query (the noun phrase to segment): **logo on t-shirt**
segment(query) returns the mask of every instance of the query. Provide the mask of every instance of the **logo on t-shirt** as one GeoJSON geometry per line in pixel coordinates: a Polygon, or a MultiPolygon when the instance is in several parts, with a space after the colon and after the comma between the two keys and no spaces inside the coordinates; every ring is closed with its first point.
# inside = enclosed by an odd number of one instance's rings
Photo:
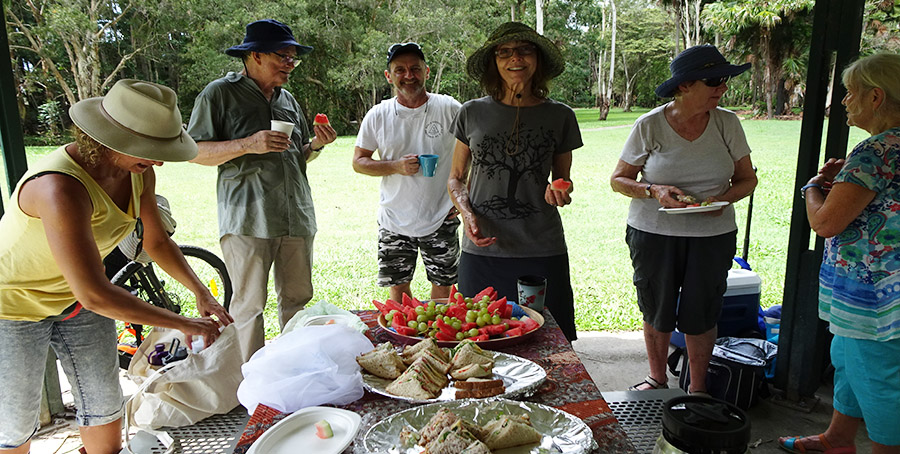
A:
{"type": "Polygon", "coordinates": [[[425,127],[425,131],[426,135],[430,138],[436,138],[440,137],[443,133],[443,126],[437,121],[432,121],[427,123],[425,127]]]}

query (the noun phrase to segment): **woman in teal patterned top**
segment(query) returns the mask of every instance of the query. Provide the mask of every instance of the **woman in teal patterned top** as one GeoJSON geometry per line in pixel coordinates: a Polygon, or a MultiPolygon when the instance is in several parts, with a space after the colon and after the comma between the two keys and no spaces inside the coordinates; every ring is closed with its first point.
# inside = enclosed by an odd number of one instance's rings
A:
{"type": "Polygon", "coordinates": [[[827,238],[823,262],[820,272],[819,317],[830,323],[830,330],[834,335],[831,348],[832,362],[835,366],[833,416],[828,429],[819,436],[781,438],[778,443],[790,452],[855,452],[854,441],[859,424],[865,422],[874,453],[900,453],[900,320],[900,77],[900,55],[878,54],[858,60],[845,69],[842,76],[847,93],[842,102],[847,108],[847,124],[866,130],[872,136],[859,143],[845,159],[830,159],[800,192],[805,198],[809,223],[818,235],[827,238]]]}

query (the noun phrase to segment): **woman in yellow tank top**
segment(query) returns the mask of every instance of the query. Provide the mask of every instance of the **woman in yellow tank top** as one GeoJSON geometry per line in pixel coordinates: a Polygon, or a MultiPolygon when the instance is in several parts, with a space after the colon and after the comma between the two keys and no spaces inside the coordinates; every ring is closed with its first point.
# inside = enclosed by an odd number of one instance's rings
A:
{"type": "Polygon", "coordinates": [[[0,220],[0,365],[0,452],[27,453],[37,427],[47,346],[53,347],[73,388],[82,439],[88,453],[118,453],[121,447],[121,422],[124,401],[119,383],[114,319],[176,329],[188,336],[201,335],[210,340],[217,338],[219,326],[232,323],[232,318],[194,274],[179,249],[164,230],[155,199],[155,176],[153,168],[167,161],[186,161],[197,155],[197,145],[183,130],[174,91],[161,85],[133,80],[120,80],[105,97],[87,99],[74,104],[69,113],[77,128],[76,141],[57,149],[28,172],[11,195],[10,209],[0,220]],[[140,223],[143,229],[143,247],[162,268],[194,292],[202,318],[188,318],[148,304],[108,281],[101,260],[140,223]]]}

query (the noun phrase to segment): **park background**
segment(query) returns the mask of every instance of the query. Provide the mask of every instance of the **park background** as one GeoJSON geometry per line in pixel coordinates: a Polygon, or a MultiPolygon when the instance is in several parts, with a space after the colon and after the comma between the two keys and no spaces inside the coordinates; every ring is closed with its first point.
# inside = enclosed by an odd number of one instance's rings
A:
{"type": "MultiPolygon", "coordinates": [[[[431,72],[428,90],[452,95],[462,102],[482,95],[478,85],[465,74],[465,60],[500,23],[513,19],[537,27],[561,48],[567,60],[566,71],[551,84],[551,97],[575,107],[585,146],[575,151],[572,176],[574,182],[573,205],[561,209],[569,251],[579,330],[638,330],[640,325],[624,232],[629,199],[610,191],[608,180],[631,125],[639,115],[662,102],[652,90],[668,76],[668,63],[683,48],[702,43],[716,44],[732,63],[751,62],[753,69],[732,80],[722,104],[740,112],[760,181],[755,195],[747,259],[762,278],[762,305],[781,304],[791,207],[796,200],[794,182],[812,22],[814,0],[727,0],[294,0],[252,2],[229,0],[3,0],[20,114],[30,163],[69,139],[68,106],[81,99],[103,95],[118,78],[136,78],[162,83],[177,90],[181,110],[186,122],[196,95],[209,81],[241,68],[239,60],[225,56],[222,50],[241,41],[246,23],[262,18],[276,18],[290,25],[299,42],[315,47],[296,68],[286,86],[300,102],[307,117],[326,112],[341,136],[308,168],[319,227],[314,249],[314,301],[325,300],[346,308],[372,308],[371,299],[385,299],[387,290],[376,287],[376,223],[379,179],[355,174],[349,166],[358,123],[369,108],[392,94],[383,74],[389,44],[411,41],[422,43],[431,72]]],[[[161,167],[157,192],[169,198],[178,224],[175,241],[209,248],[220,255],[215,208],[215,168],[183,163],[161,167]]],[[[900,0],[866,0],[861,53],[900,50],[900,0]]],[[[737,203],[740,255],[749,199],[737,203]]],[[[428,287],[420,265],[412,290],[423,297],[428,287]]],[[[851,131],[851,145],[867,135],[860,130],[851,131]]],[[[269,336],[276,334],[273,314],[269,314],[269,336]]],[[[3,204],[9,204],[8,189],[3,186],[3,204]]]]}

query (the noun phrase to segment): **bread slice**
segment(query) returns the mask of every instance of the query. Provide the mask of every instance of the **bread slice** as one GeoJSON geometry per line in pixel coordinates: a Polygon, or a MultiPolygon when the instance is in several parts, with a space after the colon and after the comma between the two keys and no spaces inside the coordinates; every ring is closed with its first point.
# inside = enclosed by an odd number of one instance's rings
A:
{"type": "Polygon", "coordinates": [[[406,346],[400,355],[401,358],[405,364],[410,364],[415,361],[418,357],[426,351],[431,351],[445,362],[449,362],[449,355],[444,350],[440,348],[435,340],[429,337],[411,346],[406,346]]]}
{"type": "Polygon", "coordinates": [[[441,391],[449,382],[445,372],[440,370],[434,366],[427,355],[419,358],[412,364],[398,377],[384,389],[391,394],[422,400],[432,399],[439,395],[441,391]]]}
{"type": "Polygon", "coordinates": [[[505,391],[505,387],[502,383],[498,386],[475,389],[458,389],[455,393],[455,399],[476,398],[484,398],[491,397],[503,394],[505,391]]]}
{"type": "Polygon", "coordinates": [[[478,440],[475,435],[468,430],[463,420],[458,420],[450,426],[445,428],[441,433],[427,444],[425,452],[429,454],[457,454],[466,449],[471,445],[478,440]]]}
{"type": "Polygon", "coordinates": [[[390,343],[386,342],[378,345],[376,348],[362,355],[356,357],[356,361],[363,369],[372,374],[385,379],[396,379],[406,370],[406,366],[401,359],[390,343]]]}
{"type": "Polygon", "coordinates": [[[477,439],[464,449],[458,453],[461,454],[491,454],[491,450],[484,443],[477,439]]]}
{"type": "Polygon", "coordinates": [[[493,367],[494,361],[493,355],[485,351],[470,340],[466,339],[459,344],[454,350],[453,356],[451,360],[451,370],[459,369],[465,366],[477,363],[479,364],[490,363],[493,367]]]}
{"type": "Polygon", "coordinates": [[[419,444],[423,446],[427,445],[432,440],[438,436],[444,429],[449,427],[457,421],[460,420],[459,416],[445,408],[442,408],[436,413],[422,429],[419,433],[420,435],[420,439],[419,444]]]}
{"type": "Polygon", "coordinates": [[[475,377],[490,377],[494,374],[492,370],[493,366],[493,362],[479,363],[470,364],[454,370],[450,370],[450,376],[456,380],[463,380],[475,377]]]}
{"type": "Polygon", "coordinates": [[[485,378],[470,378],[466,380],[458,380],[453,382],[453,386],[457,389],[462,390],[467,390],[491,388],[501,386],[505,385],[504,384],[502,379],[485,378]]]}
{"type": "Polygon", "coordinates": [[[424,350],[419,354],[418,358],[428,363],[436,370],[445,376],[449,371],[450,367],[450,363],[442,356],[432,350],[424,350]]]}
{"type": "Polygon", "coordinates": [[[528,421],[527,415],[523,416],[504,416],[485,425],[484,430],[484,435],[481,439],[488,447],[491,451],[511,447],[541,442],[542,435],[533,428],[528,421]]]}

